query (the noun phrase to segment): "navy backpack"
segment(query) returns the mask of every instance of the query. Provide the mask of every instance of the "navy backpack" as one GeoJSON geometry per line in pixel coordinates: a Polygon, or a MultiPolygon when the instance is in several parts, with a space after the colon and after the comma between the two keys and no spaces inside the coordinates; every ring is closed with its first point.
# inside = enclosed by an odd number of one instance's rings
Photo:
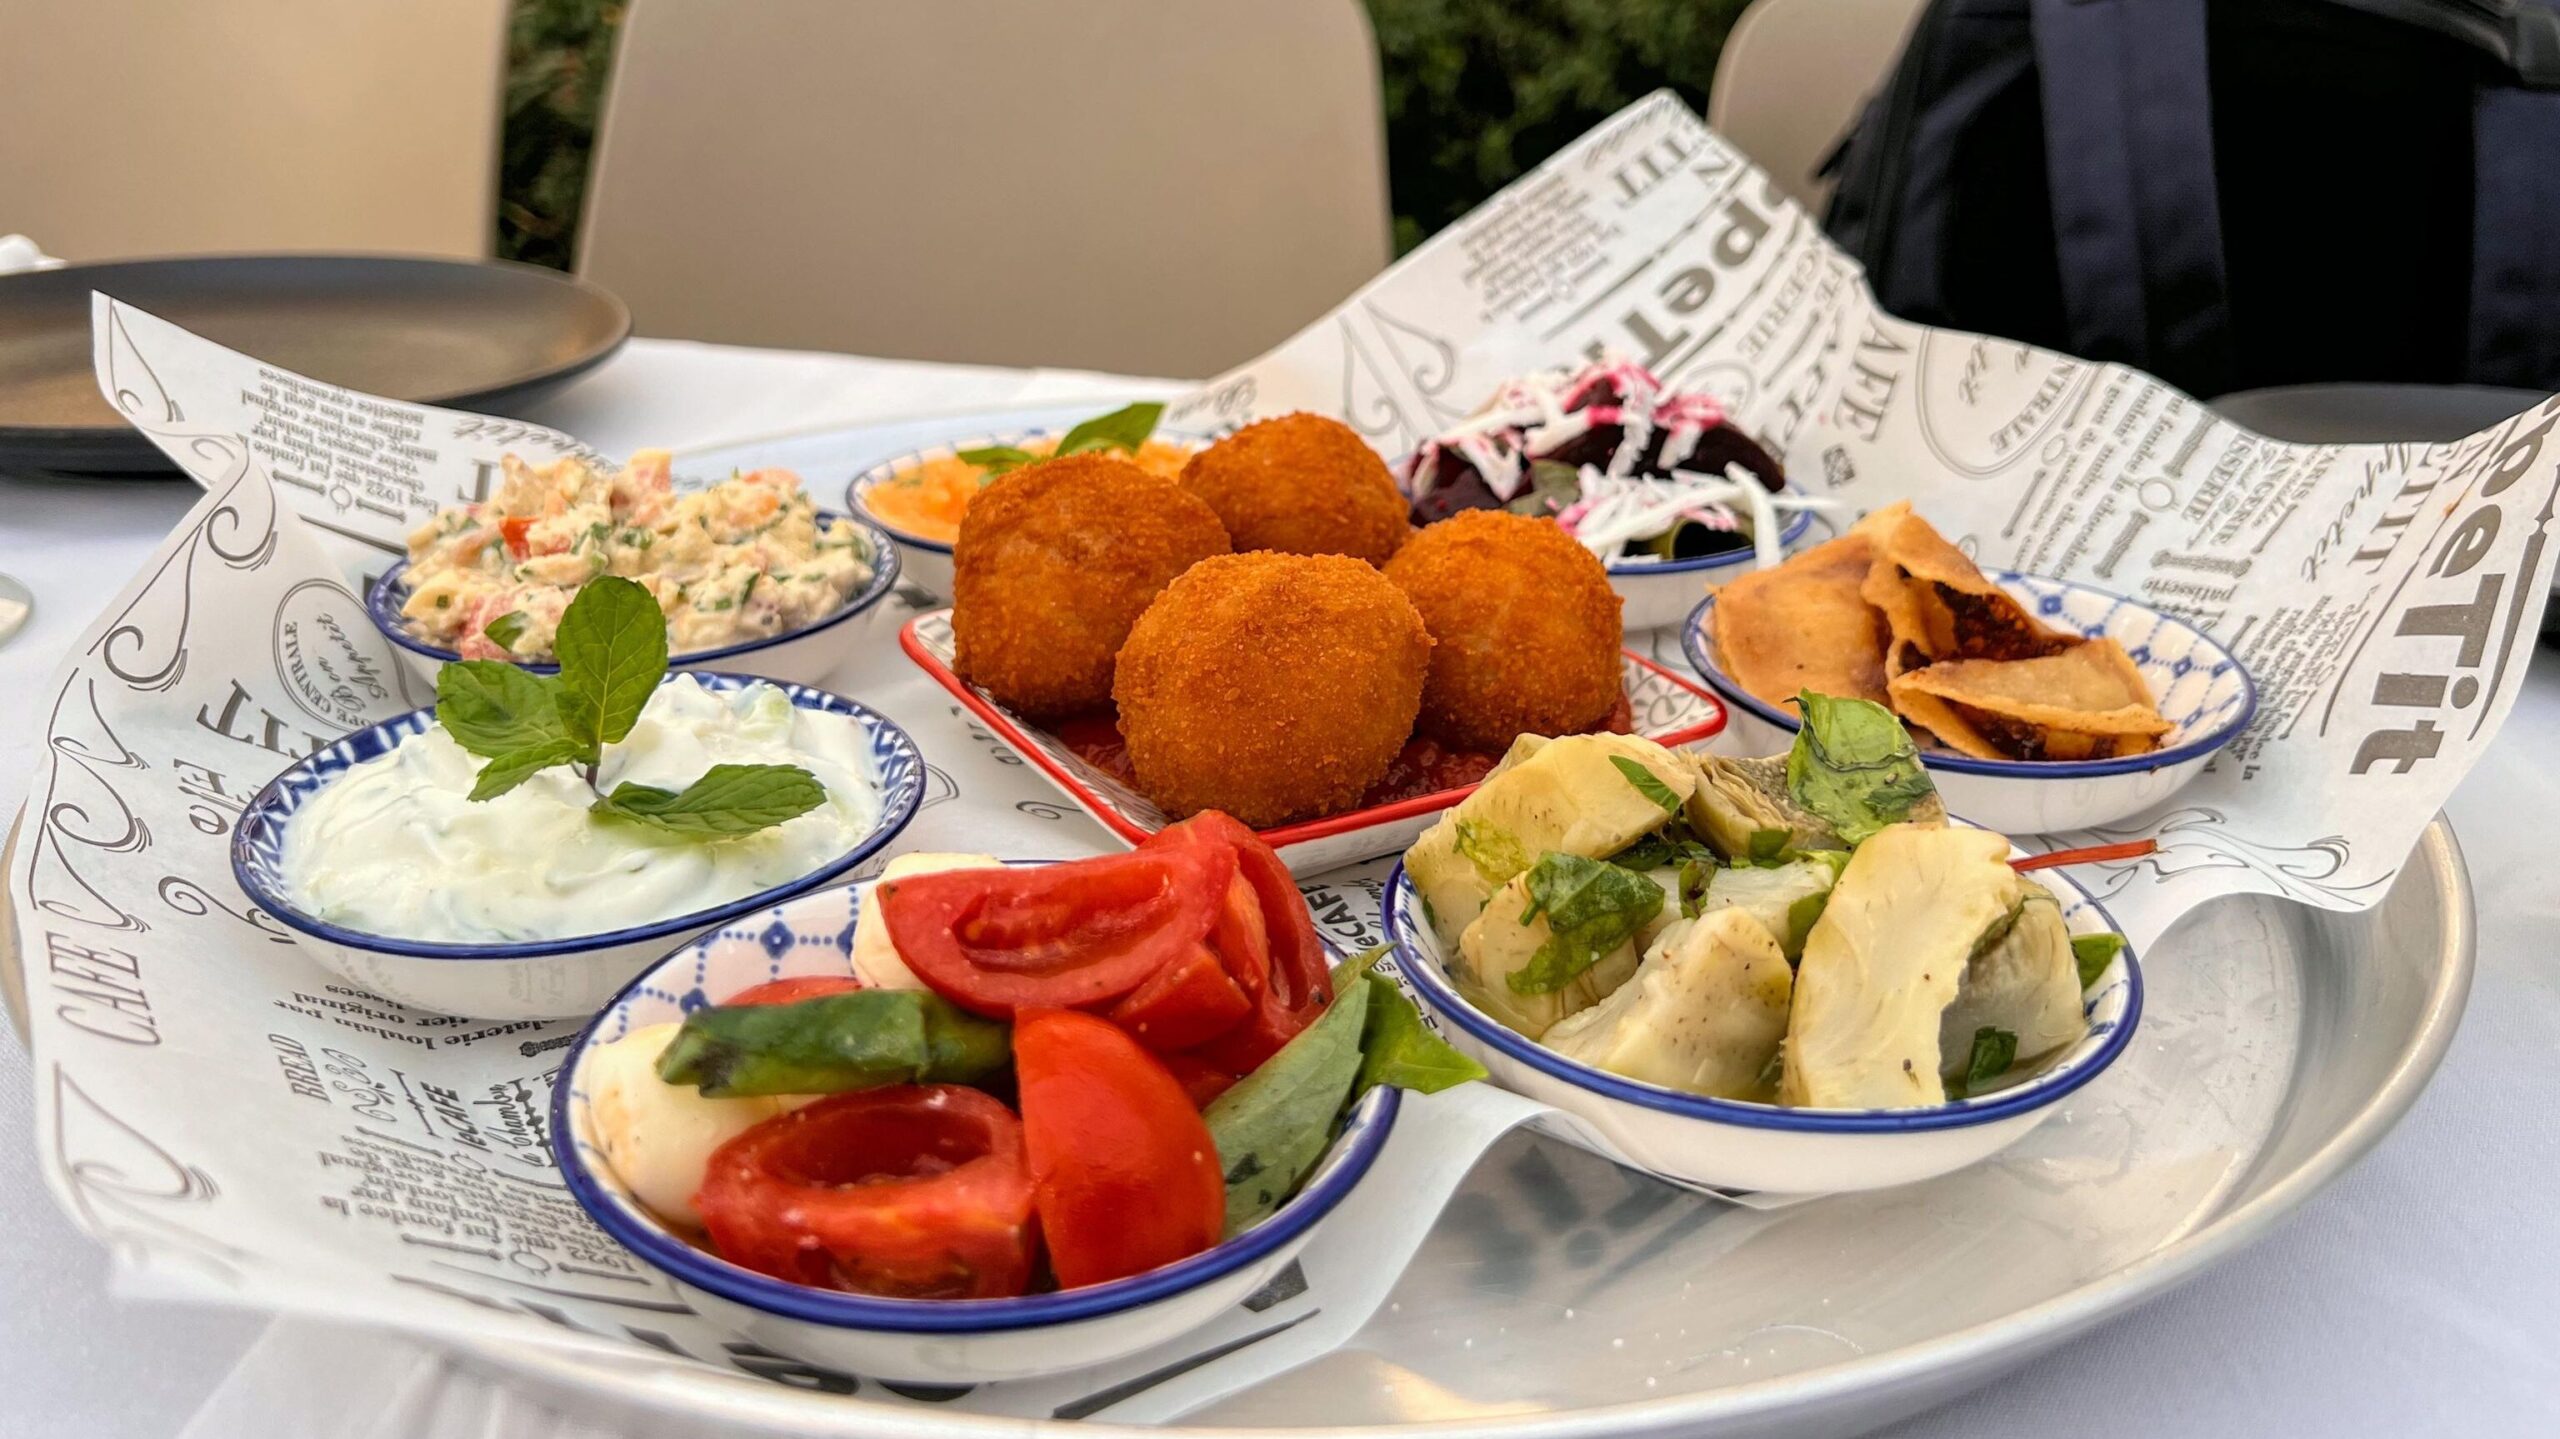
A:
{"type": "Polygon", "coordinates": [[[2264,385],[2347,380],[2560,387],[2560,10],[2533,0],[1930,0],[1893,75],[1831,162],[1839,181],[1826,221],[1832,236],[1862,261],[1885,308],[1912,320],[2018,338],[2077,355],[2125,362],[2204,397],[2264,385]]]}

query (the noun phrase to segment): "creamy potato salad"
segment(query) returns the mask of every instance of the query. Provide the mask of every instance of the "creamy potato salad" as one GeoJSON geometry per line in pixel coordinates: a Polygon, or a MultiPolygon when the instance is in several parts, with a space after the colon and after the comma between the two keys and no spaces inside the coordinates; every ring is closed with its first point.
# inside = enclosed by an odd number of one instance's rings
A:
{"type": "Polygon", "coordinates": [[[560,619],[579,587],[601,575],[627,576],[649,589],[668,618],[671,651],[679,656],[770,637],[813,623],[842,606],[873,577],[875,558],[861,529],[841,517],[821,524],[795,473],[777,468],[747,472],[698,492],[674,493],[668,452],[650,449],[611,473],[569,456],[537,467],[508,455],[500,490],[488,501],[445,509],[409,536],[408,592],[401,611],[418,637],[474,659],[550,659],[560,619]]]}

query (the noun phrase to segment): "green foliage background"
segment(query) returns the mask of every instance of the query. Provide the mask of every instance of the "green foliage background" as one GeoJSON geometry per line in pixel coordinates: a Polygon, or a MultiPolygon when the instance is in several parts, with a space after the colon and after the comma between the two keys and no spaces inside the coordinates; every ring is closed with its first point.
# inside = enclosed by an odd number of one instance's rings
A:
{"type": "MultiPolygon", "coordinates": [[[[1381,53],[1397,248],[1407,250],[1614,111],[1665,85],[1701,111],[1724,38],[1747,0],[1366,0],[1381,53]]],[[[596,119],[625,0],[516,0],[511,27],[496,250],[501,256],[564,268],[570,264],[596,119]]]]}

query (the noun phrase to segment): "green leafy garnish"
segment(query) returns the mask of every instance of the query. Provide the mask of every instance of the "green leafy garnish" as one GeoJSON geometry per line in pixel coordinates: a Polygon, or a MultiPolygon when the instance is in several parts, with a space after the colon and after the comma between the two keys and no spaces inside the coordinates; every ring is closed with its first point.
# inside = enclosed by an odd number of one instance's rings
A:
{"type": "Polygon", "coordinates": [[[2124,948],[2127,941],[2121,934],[2109,933],[2073,936],[2070,941],[2083,991],[2094,985],[2124,948]]]}
{"type": "Polygon", "coordinates": [[[1218,1153],[1227,1188],[1225,1234],[1234,1235],[1275,1211],[1318,1160],[1330,1140],[1335,1117],[1341,1112],[1364,1065],[1361,1041],[1372,990],[1364,983],[1341,990],[1322,1016],[1210,1104],[1202,1113],[1218,1153]]]}
{"type": "Polygon", "coordinates": [[[957,458],[981,469],[980,483],[984,485],[1016,469],[1039,462],[1048,457],[1011,446],[991,446],[957,451],[957,458]]]}
{"type": "Polygon", "coordinates": [[[1682,812],[1682,799],[1645,766],[1633,759],[1622,755],[1612,755],[1611,763],[1637,791],[1664,810],[1666,816],[1676,816],[1682,812]]]}
{"type": "Polygon", "coordinates": [[[977,1083],[1003,1069],[1010,1061],[1009,1027],[966,1013],[930,991],[863,989],[785,1004],[708,1007],[692,1012],[656,1062],[657,1074],[669,1084],[693,1085],[708,1097],[838,1093],[898,1083],[977,1083]]]}
{"type": "Polygon", "coordinates": [[[1660,911],[1666,896],[1651,880],[1616,865],[1558,852],[1544,854],[1528,873],[1528,904],[1521,915],[1523,924],[1543,913],[1551,931],[1527,964],[1505,977],[1514,993],[1529,995],[1552,993],[1565,987],[1609,952],[1623,944],[1660,911]]]}
{"type": "Polygon", "coordinates": [[[1797,802],[1826,822],[1853,846],[1903,818],[1935,791],[1906,728],[1890,710],[1871,701],[1828,697],[1807,691],[1797,695],[1803,721],[1788,758],[1788,786],[1797,802]]]}
{"type": "Polygon", "coordinates": [[[1476,870],[1480,878],[1489,885],[1500,886],[1529,866],[1530,859],[1515,837],[1508,832],[1491,825],[1461,818],[1457,822],[1455,848],[1476,870]]]}
{"type": "Polygon", "coordinates": [[[595,764],[604,745],[625,739],[667,668],[669,651],[666,618],[653,595],[637,582],[608,576],[585,584],[564,613],[553,648],[560,667],[554,696],[566,736],[582,747],[584,762],[595,764]]]}
{"type": "Polygon", "coordinates": [[[1438,1037],[1397,982],[1373,968],[1390,950],[1382,945],[1335,967],[1333,980],[1337,995],[1356,983],[1370,990],[1361,1039],[1362,1062],[1349,1099],[1355,1102],[1372,1088],[1387,1086],[1428,1094],[1488,1076],[1485,1068],[1438,1037]]]}
{"type": "Polygon", "coordinates": [[[1683,825],[1673,824],[1647,834],[1611,858],[1611,863],[1640,871],[1670,866],[1693,861],[1715,862],[1715,852],[1683,825]]]}
{"type": "Polygon", "coordinates": [[[483,633],[492,642],[511,653],[515,653],[515,643],[529,623],[528,617],[521,610],[507,612],[489,621],[484,627],[483,633]]]}
{"type": "Polygon", "coordinates": [[[1775,866],[1784,863],[1792,836],[1792,831],[1781,829],[1763,829],[1752,831],[1748,838],[1744,859],[1750,864],[1763,867],[1775,866]]]}
{"type": "Polygon", "coordinates": [[[1811,931],[1825,911],[1831,892],[1827,889],[1797,898],[1790,905],[1787,912],[1788,933],[1784,950],[1790,954],[1801,954],[1811,931]]]}
{"type": "Polygon", "coordinates": [[[1553,460],[1533,460],[1529,469],[1530,488],[1510,501],[1505,508],[1511,512],[1536,517],[1553,517],[1581,499],[1582,484],[1578,467],[1553,460]]]}
{"type": "Polygon", "coordinates": [[[825,790],[812,774],[796,766],[721,764],[713,767],[681,792],[626,781],[590,805],[594,813],[640,822],[671,833],[709,837],[745,834],[786,821],[825,803],[825,790]]]}
{"type": "Polygon", "coordinates": [[[1713,859],[1687,859],[1679,867],[1678,896],[1682,918],[1695,919],[1703,912],[1706,892],[1715,871],[1713,859]]]}
{"type": "Polygon", "coordinates": [[[626,781],[607,796],[597,786],[603,748],[627,737],[668,666],[665,616],[648,589],[628,579],[602,576],[583,587],[564,612],[555,646],[560,672],[547,678],[499,661],[464,661],[445,665],[438,673],[437,721],[463,750],[485,760],[469,798],[480,802],[506,793],[555,764],[577,766],[597,796],[590,810],[639,822],[669,833],[712,838],[751,833],[824,804],[826,792],[809,770],[793,765],[718,765],[681,792],[626,781]]]}
{"type": "Polygon", "coordinates": [[[1948,1086],[1948,1098],[1962,1098],[1980,1092],[1983,1087],[1994,1082],[2007,1072],[2016,1058],[2017,1036],[2009,1031],[1992,1027],[1982,1027],[1975,1032],[1964,1072],[1955,1083],[1948,1086]]]}
{"type": "Polygon", "coordinates": [[[1066,432],[1057,445],[1055,455],[1062,456],[1102,450],[1117,450],[1134,454],[1143,446],[1152,434],[1165,408],[1160,402],[1139,402],[1079,423],[1066,432]]]}

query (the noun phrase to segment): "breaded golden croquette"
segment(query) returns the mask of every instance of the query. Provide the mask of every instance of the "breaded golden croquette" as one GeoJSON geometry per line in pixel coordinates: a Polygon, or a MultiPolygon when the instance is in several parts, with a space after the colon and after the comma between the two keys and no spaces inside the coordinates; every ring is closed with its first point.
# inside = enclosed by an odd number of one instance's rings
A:
{"type": "Polygon", "coordinates": [[[1522,733],[1558,737],[1599,726],[1621,697],[1621,603],[1601,561],[1549,519],[1492,510],[1469,510],[1423,528],[1383,569],[1421,614],[1435,643],[1419,721],[1422,733],[1452,747],[1498,754],[1522,733]]]}
{"type": "Polygon", "coordinates": [[[1247,426],[1190,458],[1181,475],[1182,485],[1216,510],[1237,551],[1269,550],[1300,554],[1346,554],[1381,566],[1411,535],[1407,503],[1383,460],[1346,424],[1310,413],[1295,413],[1247,426]]]}
{"type": "Polygon", "coordinates": [[[1172,583],[1138,620],[1119,656],[1114,690],[1121,729],[1140,790],[1177,818],[1215,807],[1256,828],[1346,810],[1385,774],[1411,734],[1432,646],[1421,617],[1401,593],[1366,562],[1342,556],[1300,556],[1262,552],[1203,560],[1172,583]]]}
{"type": "Polygon", "coordinates": [[[1082,453],[1026,466],[1000,478],[976,496],[964,514],[954,553],[955,671],[1009,708],[1034,717],[1058,717],[1101,708],[1110,700],[1115,655],[1138,616],[1172,579],[1203,558],[1230,552],[1228,537],[1212,509],[1176,485],[1118,458],[1082,453]]]}

